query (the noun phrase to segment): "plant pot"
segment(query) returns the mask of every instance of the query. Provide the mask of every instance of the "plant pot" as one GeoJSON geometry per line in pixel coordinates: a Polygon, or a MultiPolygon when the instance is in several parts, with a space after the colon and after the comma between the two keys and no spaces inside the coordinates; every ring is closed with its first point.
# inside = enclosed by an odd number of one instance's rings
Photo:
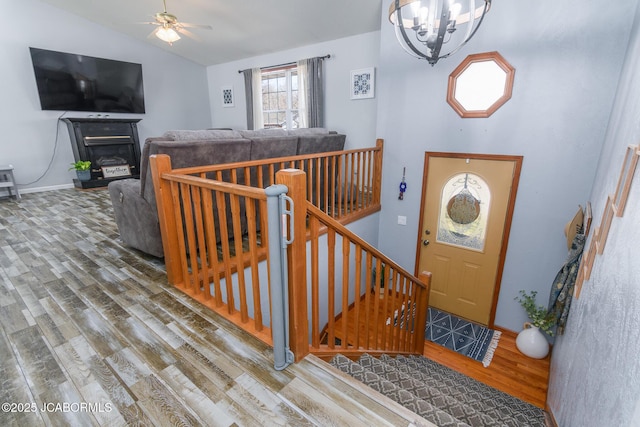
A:
{"type": "Polygon", "coordinates": [[[518,350],[527,356],[536,359],[541,359],[546,357],[549,352],[549,344],[545,335],[539,329],[527,321],[524,325],[524,329],[519,333],[516,339],[516,346],[518,350]]]}
{"type": "Polygon", "coordinates": [[[89,181],[91,178],[91,171],[89,170],[76,170],[77,177],[79,181],[89,181]]]}

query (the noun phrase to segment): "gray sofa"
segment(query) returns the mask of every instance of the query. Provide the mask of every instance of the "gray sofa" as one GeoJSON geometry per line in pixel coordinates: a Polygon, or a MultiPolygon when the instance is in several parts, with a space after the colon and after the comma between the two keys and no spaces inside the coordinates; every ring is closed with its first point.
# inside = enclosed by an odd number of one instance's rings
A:
{"type": "Polygon", "coordinates": [[[169,131],[160,137],[147,138],[142,151],[140,170],[140,179],[124,179],[111,182],[108,189],[114,210],[116,222],[122,240],[126,245],[157,257],[164,257],[157,212],[155,194],[149,164],[149,156],[155,154],[167,154],[171,157],[172,167],[177,168],[229,163],[343,150],[346,136],[321,128],[292,130],[270,129],[250,131],[216,130],[169,131]]]}

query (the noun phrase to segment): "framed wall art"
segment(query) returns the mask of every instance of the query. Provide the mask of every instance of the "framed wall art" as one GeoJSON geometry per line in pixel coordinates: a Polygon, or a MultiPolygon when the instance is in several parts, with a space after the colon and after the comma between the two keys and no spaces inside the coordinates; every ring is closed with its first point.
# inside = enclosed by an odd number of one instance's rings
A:
{"type": "Polygon", "coordinates": [[[604,250],[614,214],[616,210],[614,206],[612,197],[610,195],[607,200],[599,228],[599,232],[597,242],[597,253],[602,254],[604,250]]]}
{"type": "Polygon", "coordinates": [[[627,198],[628,197],[631,185],[640,154],[638,145],[629,145],[627,148],[617,185],[613,201],[617,216],[621,217],[623,214],[627,198]]]}
{"type": "Polygon", "coordinates": [[[586,254],[583,254],[584,272],[584,280],[589,280],[590,278],[597,251],[597,244],[599,237],[600,232],[599,227],[596,227],[594,235],[590,241],[589,248],[586,254]]]}
{"type": "Polygon", "coordinates": [[[372,66],[371,68],[360,69],[351,71],[350,88],[350,95],[351,99],[359,99],[374,98],[375,92],[375,70],[372,66]]]}
{"type": "Polygon", "coordinates": [[[222,88],[221,86],[222,106],[225,107],[234,107],[234,100],[233,87],[231,86],[223,86],[222,88]]]}

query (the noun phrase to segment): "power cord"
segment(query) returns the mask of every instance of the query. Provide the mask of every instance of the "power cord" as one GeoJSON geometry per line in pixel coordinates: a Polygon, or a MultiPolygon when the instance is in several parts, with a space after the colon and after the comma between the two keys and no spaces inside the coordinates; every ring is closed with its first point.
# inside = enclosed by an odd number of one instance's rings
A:
{"type": "Polygon", "coordinates": [[[61,119],[64,115],[68,113],[68,111],[64,111],[57,119],[56,122],[56,126],[55,139],[53,151],[51,158],[45,171],[35,180],[25,184],[17,183],[17,185],[23,186],[27,186],[38,182],[50,171],[52,164],[54,160],[57,149],[59,136],[59,123],[61,119]]]}

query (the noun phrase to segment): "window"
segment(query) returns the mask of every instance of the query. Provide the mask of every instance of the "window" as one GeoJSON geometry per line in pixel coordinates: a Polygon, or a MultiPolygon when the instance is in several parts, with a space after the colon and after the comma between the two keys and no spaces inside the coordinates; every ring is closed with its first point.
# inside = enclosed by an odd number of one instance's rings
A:
{"type": "Polygon", "coordinates": [[[473,250],[482,251],[484,247],[491,194],[487,184],[481,177],[471,173],[462,173],[451,178],[442,188],[437,237],[438,242],[462,247],[473,250]]]}
{"type": "Polygon", "coordinates": [[[270,128],[277,127],[287,129],[299,128],[298,79],[298,71],[297,67],[289,67],[262,72],[262,109],[264,128],[270,128]]]}

